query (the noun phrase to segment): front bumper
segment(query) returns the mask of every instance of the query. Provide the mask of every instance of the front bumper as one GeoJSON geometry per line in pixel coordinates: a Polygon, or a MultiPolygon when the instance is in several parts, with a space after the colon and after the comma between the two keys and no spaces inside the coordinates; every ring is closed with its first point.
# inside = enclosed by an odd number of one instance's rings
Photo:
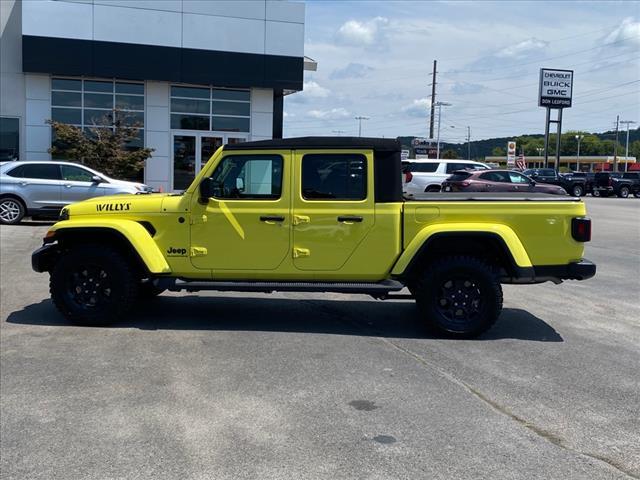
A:
{"type": "Polygon", "coordinates": [[[57,244],[49,243],[39,248],[32,253],[31,261],[33,270],[40,273],[49,271],[55,258],[59,253],[57,244]]]}

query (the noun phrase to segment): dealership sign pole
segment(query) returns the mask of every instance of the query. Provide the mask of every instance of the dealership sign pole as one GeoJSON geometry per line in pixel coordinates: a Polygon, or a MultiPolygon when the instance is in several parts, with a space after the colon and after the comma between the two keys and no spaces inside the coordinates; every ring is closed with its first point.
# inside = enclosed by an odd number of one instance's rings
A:
{"type": "Polygon", "coordinates": [[[555,170],[559,172],[560,152],[562,121],[562,113],[564,108],[572,107],[573,74],[572,70],[547,69],[543,68],[540,71],[539,96],[539,106],[546,108],[545,140],[544,159],[544,167],[548,168],[549,132],[550,123],[556,123],[557,127],[556,149],[555,170]],[[555,120],[551,120],[551,109],[558,110],[557,116],[555,120]]]}

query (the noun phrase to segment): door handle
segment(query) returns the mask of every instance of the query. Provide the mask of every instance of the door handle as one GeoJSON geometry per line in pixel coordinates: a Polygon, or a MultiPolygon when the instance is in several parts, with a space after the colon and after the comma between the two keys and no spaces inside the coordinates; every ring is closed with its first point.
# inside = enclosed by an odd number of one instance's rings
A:
{"type": "Polygon", "coordinates": [[[27,186],[28,184],[28,182],[25,182],[24,181],[20,182],[20,185],[23,186],[27,186]]]}
{"type": "Polygon", "coordinates": [[[338,216],[337,219],[338,222],[349,223],[359,223],[363,221],[363,217],[361,216],[338,216]]]}
{"type": "Polygon", "coordinates": [[[283,216],[260,216],[260,221],[267,222],[283,222],[285,219],[285,217],[283,216]]]}
{"type": "Polygon", "coordinates": [[[65,184],[65,186],[64,184],[65,188],[70,188],[73,186],[70,184],[65,184]]]}

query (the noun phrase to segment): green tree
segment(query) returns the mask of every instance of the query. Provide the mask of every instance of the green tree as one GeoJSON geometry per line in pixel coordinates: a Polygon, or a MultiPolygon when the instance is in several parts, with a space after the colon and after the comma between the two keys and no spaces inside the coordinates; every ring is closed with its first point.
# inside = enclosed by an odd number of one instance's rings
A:
{"type": "Polygon", "coordinates": [[[442,158],[445,159],[457,159],[458,157],[456,151],[452,149],[447,149],[449,150],[444,151],[442,155],[442,158]]]}
{"type": "Polygon", "coordinates": [[[494,149],[493,147],[492,154],[494,156],[500,156],[504,157],[506,156],[506,152],[504,148],[500,147],[495,147],[494,149]]]}
{"type": "Polygon", "coordinates": [[[93,126],[84,131],[78,127],[50,120],[46,122],[52,126],[54,142],[48,151],[54,156],[63,157],[68,160],[83,164],[115,178],[135,178],[143,167],[145,160],[151,156],[153,149],[136,147],[132,146],[139,139],[140,125],[135,123],[125,113],[116,110],[106,115],[93,126]],[[113,128],[107,128],[97,125],[112,125],[113,128]]]}

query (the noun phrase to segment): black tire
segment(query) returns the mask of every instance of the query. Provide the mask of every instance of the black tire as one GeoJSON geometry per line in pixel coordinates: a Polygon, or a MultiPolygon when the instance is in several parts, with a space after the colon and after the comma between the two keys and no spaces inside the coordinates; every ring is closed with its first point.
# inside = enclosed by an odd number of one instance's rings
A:
{"type": "Polygon", "coordinates": [[[437,334],[455,338],[473,338],[490,329],[498,318],[502,310],[503,296],[498,277],[490,266],[480,259],[468,256],[452,256],[437,260],[429,265],[416,284],[415,293],[417,305],[428,329],[437,334]]]}
{"type": "Polygon", "coordinates": [[[628,198],[630,191],[629,187],[626,186],[622,186],[619,190],[617,194],[618,197],[621,198],[628,198]]]}
{"type": "Polygon", "coordinates": [[[154,298],[163,293],[167,289],[159,287],[152,282],[148,280],[148,281],[141,282],[138,286],[138,298],[144,300],[148,300],[154,298]]]}
{"type": "Polygon", "coordinates": [[[50,273],[50,291],[52,299],[57,308],[67,319],[76,324],[97,326],[111,324],[120,319],[127,313],[137,298],[138,280],[126,260],[116,251],[104,245],[86,245],[77,247],[62,254],[50,273]]]}
{"type": "Polygon", "coordinates": [[[640,198],[640,191],[637,191],[633,193],[634,197],[639,198],[640,198]]]}
{"type": "Polygon", "coordinates": [[[20,199],[13,197],[3,197],[0,201],[0,224],[13,225],[19,224],[24,217],[26,212],[25,204],[20,199]]]}
{"type": "Polygon", "coordinates": [[[584,195],[584,189],[582,185],[574,185],[571,189],[571,196],[576,197],[580,197],[584,195]]]}
{"type": "Polygon", "coordinates": [[[601,195],[600,191],[598,190],[593,190],[592,192],[592,196],[595,197],[600,197],[601,195]]]}

